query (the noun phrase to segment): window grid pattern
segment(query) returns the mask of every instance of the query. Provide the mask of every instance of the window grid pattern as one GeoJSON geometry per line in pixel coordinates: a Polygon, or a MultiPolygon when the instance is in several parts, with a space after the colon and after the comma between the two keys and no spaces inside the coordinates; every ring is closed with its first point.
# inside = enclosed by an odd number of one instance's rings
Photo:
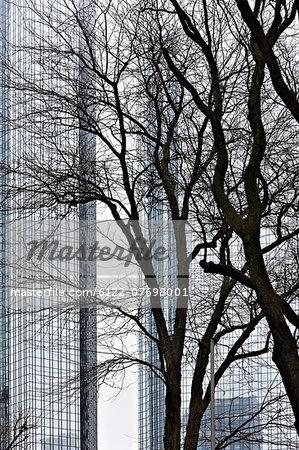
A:
{"type": "MultiPolygon", "coordinates": [[[[2,377],[1,382],[10,387],[7,402],[12,428],[15,415],[21,413],[33,427],[29,433],[28,439],[17,448],[36,449],[50,449],[73,450],[81,448],[82,431],[80,395],[82,390],[80,372],[82,361],[81,348],[82,338],[92,342],[92,364],[96,359],[96,316],[89,317],[89,326],[93,326],[93,331],[88,332],[80,330],[80,311],[77,309],[62,311],[47,309],[48,304],[42,305],[37,310],[30,308],[24,309],[25,298],[20,299],[20,306],[8,287],[1,292],[1,302],[5,298],[7,306],[14,305],[10,312],[8,322],[9,330],[2,326],[7,320],[1,320],[1,343],[4,347],[4,354],[1,347],[1,359],[8,353],[9,365],[5,374],[9,374],[7,381],[2,377]],[[89,340],[92,333],[93,341],[89,340]]],[[[5,35],[11,43],[18,45],[25,44],[29,46],[36,44],[28,31],[33,23],[35,33],[42,35],[50,32],[37,20],[33,11],[26,7],[26,2],[1,2],[1,20],[7,24],[5,35]],[[3,3],[10,6],[3,11],[3,3]]],[[[9,145],[6,149],[2,146],[2,158],[9,156],[11,165],[17,166],[27,152],[31,157],[38,155],[40,160],[52,158],[43,147],[43,141],[19,129],[10,129],[9,134],[9,145]]],[[[40,68],[34,64],[28,55],[21,51],[11,52],[5,49],[11,64],[24,73],[32,80],[40,76],[40,68]]],[[[96,449],[96,389],[92,388],[84,390],[93,396],[85,405],[92,420],[91,430],[85,430],[86,445],[96,449]]],[[[11,247],[9,252],[10,277],[13,281],[13,269],[24,256],[12,247],[17,244],[15,234],[2,228],[1,244],[7,241],[11,247]]],[[[23,114],[26,108],[34,107],[34,102],[26,104],[21,94],[16,92],[9,99],[9,115],[13,118],[23,114]]],[[[72,279],[80,279],[80,267],[67,262],[68,266],[57,268],[72,274],[72,279]]],[[[78,134],[70,132],[68,136],[62,135],[60,144],[67,147],[70,142],[79,142],[78,134]]],[[[19,219],[18,237],[25,233],[30,238],[30,226],[19,219]]],[[[13,203],[9,204],[11,221],[18,219],[18,212],[13,203]]],[[[11,177],[9,182],[17,186],[26,181],[19,176],[16,178],[11,177]]],[[[39,211],[33,216],[31,220],[41,220],[43,212],[39,211]]],[[[42,10],[49,1],[45,0],[35,5],[42,10]]],[[[26,199],[22,194],[18,200],[24,203],[26,199]]],[[[80,68],[74,68],[74,77],[80,68]]],[[[57,303],[57,299],[51,298],[52,302],[57,303]]],[[[85,346],[85,356],[89,349],[85,346]]],[[[69,244],[65,236],[65,245],[69,244]]]]}

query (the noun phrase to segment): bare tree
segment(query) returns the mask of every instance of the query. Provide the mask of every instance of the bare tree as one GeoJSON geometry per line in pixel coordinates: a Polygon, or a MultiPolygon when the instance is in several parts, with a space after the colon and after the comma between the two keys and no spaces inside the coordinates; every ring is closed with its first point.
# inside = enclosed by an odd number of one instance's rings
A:
{"type": "Polygon", "coordinates": [[[27,417],[24,413],[20,412],[10,419],[12,424],[1,425],[0,432],[0,441],[1,449],[9,450],[15,448],[21,449],[26,447],[26,441],[28,438],[30,431],[35,428],[30,419],[29,414],[27,417]]]}
{"type": "MultiPolygon", "coordinates": [[[[2,163],[4,203],[13,200],[21,215],[41,213],[59,217],[75,213],[79,206],[96,200],[116,220],[129,245],[142,237],[141,221],[145,219],[172,217],[176,267],[178,295],[171,323],[163,306],[158,270],[153,263],[140,258],[140,269],[150,293],[150,312],[119,307],[102,314],[102,321],[109,323],[100,339],[113,355],[90,371],[102,381],[134,364],[148,367],[163,383],[165,390],[165,449],[180,449],[183,435],[185,450],[196,450],[201,424],[211,398],[208,368],[211,338],[218,344],[231,338],[231,345],[223,353],[216,374],[216,384],[239,360],[259,357],[270,350],[270,336],[265,333],[262,346],[250,348],[250,335],[265,316],[273,338],[273,358],[280,372],[296,418],[298,414],[298,360],[295,337],[286,319],[297,329],[299,319],[291,306],[298,283],[295,278],[297,228],[294,224],[296,189],[296,172],[293,168],[295,134],[291,112],[296,118],[293,96],[295,78],[292,63],[293,45],[283,33],[291,28],[294,18],[293,3],[255,7],[265,28],[274,30],[265,37],[269,46],[280,45],[289,52],[267,57],[261,54],[262,41],[252,32],[252,38],[234,2],[211,1],[207,2],[146,1],[138,4],[90,1],[80,9],[79,2],[71,0],[62,7],[47,3],[39,8],[29,1],[23,11],[34,11],[34,22],[25,21],[26,32],[30,33],[31,43],[7,42],[9,61],[1,61],[7,77],[2,84],[8,93],[8,116],[4,117],[13,135],[22,138],[22,148],[16,146],[9,160],[2,163]],[[158,359],[151,361],[131,353],[111,339],[117,330],[119,334],[138,333],[154,347],[158,359]],[[191,373],[191,390],[186,432],[182,433],[182,379],[187,359],[191,373]],[[274,57],[287,73],[288,99],[277,89],[271,63],[274,57]],[[183,292],[189,293],[191,274],[202,278],[203,270],[212,276],[205,275],[205,290],[192,281],[191,308],[183,292]],[[190,251],[187,240],[187,220],[191,224],[196,241],[190,251]],[[289,108],[279,102],[276,90],[289,108]],[[148,313],[155,330],[147,324],[148,313]],[[98,144],[94,155],[94,138],[98,144]],[[84,140],[77,138],[84,133],[84,140]]],[[[234,439],[248,439],[248,418],[232,428],[217,446],[222,448],[234,439]]],[[[150,250],[146,242],[137,249],[143,257],[150,250]]],[[[265,400],[269,409],[273,403],[265,400]]]]}
{"type": "MultiPolygon", "coordinates": [[[[202,264],[207,271],[229,274],[246,285],[254,288],[273,334],[274,344],[273,358],[282,376],[298,425],[299,400],[297,387],[298,383],[299,364],[296,340],[286,320],[298,328],[298,316],[285,300],[283,292],[276,288],[266,267],[263,254],[267,250],[262,248],[261,233],[264,227],[269,227],[276,236],[272,247],[288,241],[298,234],[292,215],[295,211],[293,202],[297,196],[296,182],[292,175],[294,170],[288,171],[289,183],[278,193],[271,183],[271,177],[279,177],[281,182],[284,177],[270,162],[279,158],[285,153],[280,147],[278,137],[271,145],[268,139],[275,127],[272,122],[270,129],[267,103],[274,106],[271,112],[273,122],[278,122],[281,114],[287,114],[288,110],[276,107],[277,101],[271,92],[265,68],[267,62],[273,84],[276,90],[295,117],[298,106],[294,92],[294,83],[296,79],[290,59],[293,49],[293,42],[288,40],[288,35],[281,36],[286,30],[290,30],[296,14],[296,2],[276,2],[267,6],[256,1],[253,13],[247,3],[236,2],[252,33],[250,37],[245,24],[238,25],[234,15],[240,20],[233,2],[229,5],[219,2],[213,5],[220,16],[229,19],[226,23],[231,35],[233,44],[240,50],[240,63],[233,66],[225,66],[223,59],[223,45],[218,49],[211,28],[215,15],[211,10],[212,3],[202,2],[201,19],[191,10],[192,3],[182,4],[176,1],[171,2],[186,35],[205,59],[209,77],[209,88],[213,101],[212,108],[207,105],[200,91],[190,76],[185,74],[176,62],[168,48],[164,48],[164,55],[171,70],[191,94],[200,111],[210,119],[217,156],[216,164],[213,174],[212,190],[217,205],[231,229],[242,239],[249,277],[237,270],[228,263],[219,266],[202,264]],[[236,75],[241,78],[241,65],[247,62],[246,79],[242,80],[246,97],[245,104],[249,115],[243,118],[243,128],[248,128],[250,135],[250,142],[238,156],[242,161],[242,177],[238,172],[240,167],[232,167],[230,149],[232,114],[227,114],[231,99],[236,100],[234,93],[237,85],[228,86],[236,75]],[[285,55],[280,54],[280,68],[272,49],[274,45],[289,49],[285,55]],[[240,185],[230,183],[229,177],[235,180],[238,175],[240,185]],[[283,80],[283,75],[287,76],[287,81],[283,80]],[[258,23],[257,16],[263,25],[258,23]],[[235,193],[238,199],[236,204],[235,193]]],[[[293,142],[289,148],[291,154],[295,150],[293,142]]],[[[218,33],[218,46],[221,38],[218,33]]],[[[289,126],[293,122],[289,117],[289,126]]]]}

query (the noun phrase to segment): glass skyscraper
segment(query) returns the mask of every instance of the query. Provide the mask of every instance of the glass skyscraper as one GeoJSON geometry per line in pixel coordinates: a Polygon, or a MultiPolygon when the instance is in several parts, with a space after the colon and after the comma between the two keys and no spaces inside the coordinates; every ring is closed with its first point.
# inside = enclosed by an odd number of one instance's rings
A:
{"type": "MultiPolygon", "coordinates": [[[[34,223],[39,222],[41,229],[46,216],[49,224],[55,223],[56,216],[45,210],[38,210],[25,219],[21,214],[26,212],[27,194],[22,194],[17,198],[3,198],[1,212],[1,260],[0,373],[0,420],[1,450],[14,438],[14,426],[19,419],[18,428],[25,424],[29,427],[20,437],[17,448],[74,450],[79,449],[91,450],[97,448],[97,395],[96,380],[91,373],[96,364],[97,344],[97,327],[96,312],[91,308],[67,307],[59,308],[56,298],[50,298],[35,307],[29,299],[12,296],[12,291],[18,280],[15,270],[22,258],[18,244],[19,236],[34,237],[34,223]],[[20,214],[19,205],[23,205],[20,214]]],[[[37,74],[40,79],[40,67],[33,65],[27,48],[33,44],[30,26],[40,34],[50,32],[26,1],[15,2],[3,1],[0,6],[1,36],[1,61],[8,60],[11,66],[26,74],[33,83],[37,74]]],[[[43,153],[47,147],[42,137],[37,141],[31,137],[25,122],[22,127],[9,127],[6,122],[1,123],[1,162],[8,160],[11,166],[20,167],[25,154],[33,159],[37,155],[46,159],[49,155],[43,153]]],[[[0,95],[2,117],[14,120],[18,115],[30,110],[31,104],[21,92],[7,91],[3,86],[0,95]]],[[[74,221],[78,223],[78,240],[86,238],[86,224],[95,222],[95,203],[77,210],[74,221]]],[[[70,276],[74,283],[82,287],[86,286],[85,265],[62,262],[59,268],[70,276]]],[[[74,143],[81,153],[86,146],[86,136],[73,133],[60,139],[74,143]]],[[[3,173],[2,186],[16,185],[20,185],[25,181],[3,173]]],[[[37,12],[42,13],[43,6],[52,3],[47,0],[36,3],[37,12]]],[[[1,79],[13,76],[6,72],[6,65],[2,64],[1,79]]],[[[74,75],[79,74],[79,66],[72,68],[74,75]]],[[[51,74],[43,74],[47,80],[51,79],[51,74]]],[[[79,41],[79,37],[74,35],[74,40],[79,41]]],[[[88,266],[88,271],[96,269],[88,266]]]]}
{"type": "MultiPolygon", "coordinates": [[[[0,306],[1,310],[0,317],[0,432],[5,438],[8,421],[8,337],[8,324],[6,314],[5,304],[6,300],[5,295],[5,290],[1,288],[0,295],[0,306]]],[[[0,273],[0,280],[1,286],[4,286],[5,280],[5,266],[3,265],[3,261],[5,254],[5,222],[6,220],[5,211],[1,210],[0,215],[1,220],[0,233],[1,268],[0,273]]],[[[1,160],[6,160],[7,154],[7,134],[5,124],[1,121],[0,126],[1,160]]],[[[1,2],[0,7],[0,26],[3,34],[6,35],[6,8],[5,3],[1,2]]],[[[1,117],[6,110],[7,102],[6,92],[2,89],[0,89],[0,101],[1,117]]],[[[0,39],[0,55],[1,59],[5,56],[6,50],[5,39],[0,39]]],[[[0,75],[2,81],[4,75],[1,70],[0,75]]],[[[1,193],[0,201],[3,201],[3,194],[1,193]]]]}

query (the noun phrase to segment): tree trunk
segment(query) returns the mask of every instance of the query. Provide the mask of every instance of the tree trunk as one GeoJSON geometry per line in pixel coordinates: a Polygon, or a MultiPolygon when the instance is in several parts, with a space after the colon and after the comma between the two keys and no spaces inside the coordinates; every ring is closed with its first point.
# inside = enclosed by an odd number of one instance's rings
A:
{"type": "Polygon", "coordinates": [[[191,402],[190,417],[192,413],[192,420],[189,420],[188,423],[187,431],[185,439],[184,450],[197,450],[198,446],[199,432],[202,419],[204,413],[207,407],[205,402],[191,402]]]}
{"type": "Polygon", "coordinates": [[[273,338],[274,343],[273,356],[272,358],[280,373],[295,416],[295,427],[299,435],[299,360],[296,342],[285,320],[282,309],[282,300],[274,290],[269,279],[264,263],[259,240],[252,237],[246,242],[244,242],[245,251],[248,263],[251,280],[257,294],[259,302],[268,322],[273,338]]]}
{"type": "Polygon", "coordinates": [[[165,409],[166,407],[165,424],[164,449],[167,450],[180,450],[181,446],[181,388],[180,384],[181,380],[180,373],[179,375],[173,366],[168,375],[168,380],[166,386],[165,409]]]}

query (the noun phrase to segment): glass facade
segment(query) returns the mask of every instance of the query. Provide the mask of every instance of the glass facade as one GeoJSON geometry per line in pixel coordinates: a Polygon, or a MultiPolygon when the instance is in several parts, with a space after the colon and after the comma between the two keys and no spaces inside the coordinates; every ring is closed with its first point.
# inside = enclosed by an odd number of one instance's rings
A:
{"type": "MultiPolygon", "coordinates": [[[[5,227],[6,215],[5,210],[1,210],[0,213],[0,274],[0,449],[5,449],[8,425],[8,397],[9,393],[8,388],[8,350],[7,346],[8,342],[8,323],[6,311],[6,306],[5,291],[4,287],[5,283],[6,273],[4,262],[5,256],[5,227]]],[[[0,145],[1,159],[2,161],[6,159],[8,144],[8,136],[5,124],[2,120],[0,126],[0,145]]],[[[5,36],[7,26],[6,19],[6,3],[1,1],[0,8],[0,29],[5,36]]],[[[5,113],[7,105],[7,94],[4,89],[0,89],[0,106],[1,116],[5,113]]],[[[0,39],[0,51],[1,59],[5,56],[6,50],[5,39],[0,39]]],[[[1,82],[5,76],[4,70],[0,70],[0,74],[1,82]]],[[[2,202],[4,194],[0,192],[0,202],[2,202]]]]}
{"type": "MultiPolygon", "coordinates": [[[[257,411],[258,407],[258,398],[253,395],[249,397],[239,397],[233,398],[217,399],[215,403],[215,414],[216,418],[215,429],[217,433],[218,442],[219,441],[223,440],[223,444],[226,444],[226,448],[230,450],[243,450],[247,449],[256,450],[260,450],[262,446],[260,441],[262,437],[261,433],[258,432],[259,426],[259,417],[252,419],[252,412],[257,411]],[[251,427],[252,433],[255,428],[254,437],[250,440],[249,438],[244,439],[240,436],[233,442],[232,442],[227,445],[226,436],[230,434],[230,430],[235,429],[236,430],[240,428],[248,432],[251,427]],[[245,426],[243,425],[248,422],[245,426]]],[[[211,434],[210,426],[211,422],[210,412],[209,410],[204,414],[197,450],[210,450],[211,446],[209,438],[211,434]]]]}
{"type": "MultiPolygon", "coordinates": [[[[27,204],[28,195],[21,190],[20,196],[4,202],[8,214],[2,213],[0,241],[2,261],[1,268],[0,367],[0,414],[1,426],[9,429],[8,441],[13,439],[14,418],[19,417],[19,425],[26,423],[29,427],[23,442],[18,444],[17,448],[44,449],[97,449],[97,397],[96,378],[89,375],[96,365],[97,333],[96,311],[88,309],[49,307],[49,301],[41,302],[35,309],[29,299],[26,307],[26,298],[13,298],[12,290],[17,282],[14,270],[22,259],[15,234],[10,227],[5,228],[5,221],[15,222],[18,236],[35,237],[30,229],[30,220],[43,222],[45,216],[53,224],[59,215],[59,208],[53,213],[42,209],[31,212],[30,217],[23,220],[18,206],[27,204]]],[[[51,73],[42,74],[42,68],[31,60],[30,52],[26,53],[25,46],[35,45],[34,36],[50,33],[38,16],[37,12],[42,13],[43,5],[52,3],[47,0],[30,4],[21,0],[17,2],[1,2],[1,53],[19,73],[24,73],[32,83],[43,76],[47,81],[51,80],[51,73]],[[6,41],[10,42],[10,47],[6,49],[6,41]]],[[[11,126],[8,133],[1,127],[1,155],[2,161],[8,158],[11,166],[19,167],[26,158],[41,161],[51,157],[46,150],[51,147],[43,140],[43,136],[31,136],[26,120],[21,128],[11,126]]],[[[37,103],[20,90],[7,93],[3,88],[0,93],[2,111],[7,119],[17,120],[18,116],[28,117],[37,103]]],[[[70,279],[79,286],[85,285],[84,266],[61,261],[61,270],[70,272],[70,279]]],[[[71,142],[82,152],[84,138],[71,131],[69,135],[61,133],[61,148],[67,147],[71,142]]],[[[85,210],[78,210],[74,220],[86,223],[95,221],[95,203],[85,210]]],[[[7,181],[8,185],[25,186],[28,181],[25,177],[10,175],[7,181]]],[[[70,69],[75,75],[79,73],[79,67],[70,69]]],[[[78,239],[86,238],[79,232],[78,239]]],[[[51,298],[54,304],[58,304],[57,299],[51,298]]],[[[56,275],[49,269],[49,276],[56,275]]],[[[3,440],[3,449],[7,445],[3,440]]]]}

